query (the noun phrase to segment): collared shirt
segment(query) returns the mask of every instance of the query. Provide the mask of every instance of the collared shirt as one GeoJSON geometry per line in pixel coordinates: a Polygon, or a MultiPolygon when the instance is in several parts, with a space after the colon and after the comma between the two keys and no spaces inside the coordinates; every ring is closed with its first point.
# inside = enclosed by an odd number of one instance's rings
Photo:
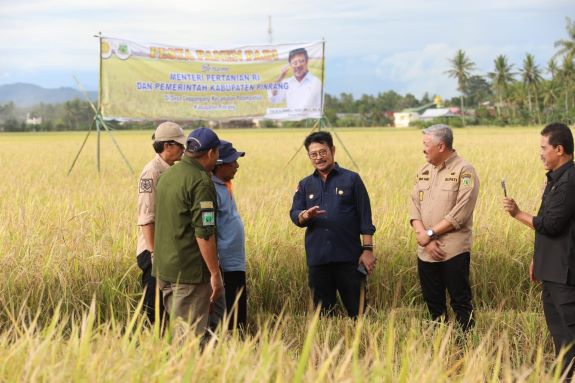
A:
{"type": "Polygon", "coordinates": [[[137,206],[138,208],[138,217],[137,221],[138,229],[137,254],[139,254],[148,249],[148,246],[144,237],[141,226],[147,225],[155,222],[155,201],[157,181],[160,174],[170,167],[168,163],[164,161],[162,157],[157,153],[156,156],[149,162],[145,166],[141,173],[139,180],[139,190],[137,206]]]}
{"type": "Polygon", "coordinates": [[[295,112],[300,112],[304,111],[311,112],[316,112],[320,113],[321,109],[321,89],[322,91],[321,81],[310,72],[308,72],[304,77],[300,83],[295,77],[291,77],[282,83],[286,89],[279,89],[274,97],[269,90],[269,99],[272,104],[276,104],[281,103],[285,99],[287,103],[287,108],[288,108],[295,112]]]}
{"type": "MultiPolygon", "coordinates": [[[[455,228],[438,239],[444,244],[442,248],[446,254],[445,261],[459,254],[471,251],[472,239],[472,230],[473,212],[479,192],[479,182],[474,168],[455,152],[442,164],[437,166],[428,163],[419,170],[414,188],[411,197],[411,209],[410,220],[420,220],[427,230],[445,218],[455,228]]],[[[422,246],[418,246],[418,257],[422,260],[428,262],[435,262],[422,246]]]]}
{"type": "Polygon", "coordinates": [[[339,262],[357,262],[362,252],[360,235],[374,235],[375,227],[372,223],[370,200],[366,189],[359,174],[340,167],[336,163],[324,182],[317,171],[300,181],[293,199],[290,216],[295,225],[302,227],[306,226],[305,245],[308,266],[314,266],[339,262]],[[302,211],[317,205],[327,212],[323,215],[318,216],[300,224],[297,217],[302,211]]]}
{"type": "Polygon", "coordinates": [[[224,272],[239,271],[246,271],[245,240],[244,225],[238,212],[235,201],[232,194],[224,182],[214,175],[211,176],[214,183],[217,194],[218,207],[217,212],[217,244],[220,266],[224,272]]]}
{"type": "Polygon", "coordinates": [[[575,167],[573,162],[569,161],[557,169],[546,174],[547,182],[542,198],[542,202],[538,213],[533,219],[533,225],[535,229],[534,276],[539,280],[575,285],[575,167]]]}
{"type": "Polygon", "coordinates": [[[167,282],[196,283],[204,283],[209,282],[210,274],[199,249],[196,237],[206,239],[212,235],[216,234],[216,220],[217,200],[215,188],[209,175],[197,161],[185,155],[181,161],[168,169],[160,176],[156,191],[155,249],[152,273],[155,277],[167,282]]]}

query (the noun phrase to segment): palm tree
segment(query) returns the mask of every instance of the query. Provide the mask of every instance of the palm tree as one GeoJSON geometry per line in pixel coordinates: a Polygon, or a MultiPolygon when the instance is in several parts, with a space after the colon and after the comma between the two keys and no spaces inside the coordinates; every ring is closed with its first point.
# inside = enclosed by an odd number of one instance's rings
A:
{"type": "Polygon", "coordinates": [[[548,62],[546,70],[551,76],[551,80],[554,81],[559,71],[559,67],[557,65],[557,61],[556,63],[555,59],[551,58],[548,62]]]}
{"type": "Polygon", "coordinates": [[[494,61],[495,67],[495,71],[488,73],[488,76],[491,80],[493,89],[498,98],[498,103],[497,108],[498,116],[502,115],[501,114],[501,105],[503,105],[504,98],[506,97],[509,84],[514,81],[514,77],[515,73],[512,72],[513,64],[509,64],[506,55],[499,55],[494,61]]]}
{"type": "Polygon", "coordinates": [[[531,91],[533,90],[535,94],[535,103],[539,124],[540,122],[539,110],[538,103],[538,96],[537,92],[542,79],[541,71],[535,62],[535,59],[533,55],[529,53],[527,53],[523,62],[523,66],[520,70],[524,87],[527,92],[528,105],[529,109],[529,121],[531,121],[532,112],[531,91]]]}
{"type": "Polygon", "coordinates": [[[564,56],[561,68],[559,71],[558,76],[562,85],[564,91],[565,99],[565,113],[568,113],[569,107],[569,94],[572,90],[573,86],[575,83],[575,72],[574,57],[575,53],[571,52],[564,56]]]}
{"type": "Polygon", "coordinates": [[[557,57],[562,55],[569,56],[567,55],[575,56],[575,23],[568,17],[566,17],[566,27],[568,38],[566,39],[562,39],[555,41],[554,46],[559,49],[553,57],[557,57]]]}
{"type": "Polygon", "coordinates": [[[453,78],[457,79],[458,85],[458,90],[460,94],[461,112],[462,124],[465,125],[464,114],[464,104],[463,97],[467,87],[467,83],[471,75],[473,70],[475,70],[475,64],[468,58],[463,50],[459,49],[456,53],[454,58],[449,60],[451,64],[451,69],[446,72],[450,78],[453,78]]]}
{"type": "Polygon", "coordinates": [[[555,59],[551,58],[548,62],[545,71],[552,77],[547,81],[542,82],[542,90],[541,94],[544,113],[546,117],[546,121],[550,121],[553,117],[557,108],[557,104],[559,99],[559,95],[561,92],[561,87],[558,80],[559,76],[560,70],[555,59]]]}

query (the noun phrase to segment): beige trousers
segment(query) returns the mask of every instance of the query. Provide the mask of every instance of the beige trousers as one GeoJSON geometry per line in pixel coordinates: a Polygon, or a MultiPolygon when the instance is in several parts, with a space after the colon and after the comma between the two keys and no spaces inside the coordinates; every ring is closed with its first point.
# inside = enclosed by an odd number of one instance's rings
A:
{"type": "Polygon", "coordinates": [[[208,319],[210,304],[210,298],[212,291],[210,283],[191,284],[166,282],[158,279],[159,287],[162,293],[165,307],[170,316],[170,320],[174,321],[175,330],[178,335],[182,335],[182,331],[186,331],[177,323],[182,321],[193,328],[196,336],[201,336],[205,333],[208,323],[208,319]]]}

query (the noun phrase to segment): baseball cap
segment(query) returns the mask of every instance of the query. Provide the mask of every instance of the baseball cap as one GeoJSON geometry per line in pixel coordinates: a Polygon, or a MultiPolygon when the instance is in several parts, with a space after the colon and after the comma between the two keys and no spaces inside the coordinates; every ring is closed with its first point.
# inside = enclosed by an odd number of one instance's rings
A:
{"type": "Polygon", "coordinates": [[[216,133],[212,129],[201,127],[194,130],[189,134],[187,139],[186,150],[190,152],[201,152],[218,147],[220,141],[216,133]]]}
{"type": "Polygon", "coordinates": [[[155,132],[152,137],[156,142],[174,141],[186,146],[186,137],[183,130],[179,124],[173,122],[167,121],[162,123],[156,128],[155,132]]]}
{"type": "Polygon", "coordinates": [[[221,139],[219,147],[219,155],[218,164],[234,163],[239,157],[245,156],[245,152],[239,152],[233,147],[232,143],[221,139]]]}

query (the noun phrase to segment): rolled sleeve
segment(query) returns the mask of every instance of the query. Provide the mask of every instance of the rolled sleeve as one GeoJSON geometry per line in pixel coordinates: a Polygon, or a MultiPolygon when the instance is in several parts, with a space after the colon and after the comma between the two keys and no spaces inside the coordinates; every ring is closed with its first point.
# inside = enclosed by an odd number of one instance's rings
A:
{"type": "Polygon", "coordinates": [[[471,167],[464,167],[461,171],[459,179],[460,184],[455,205],[444,218],[446,220],[458,231],[472,216],[478,196],[479,190],[479,182],[475,170],[471,167]],[[469,183],[466,183],[466,179],[470,179],[469,183]],[[465,176],[469,174],[469,178],[465,176]]]}
{"type": "Polygon", "coordinates": [[[360,176],[357,174],[354,184],[356,198],[357,210],[359,214],[360,220],[360,233],[366,235],[372,235],[375,233],[376,229],[372,222],[372,215],[370,201],[368,193],[366,188],[360,176]]]}
{"type": "Polygon", "coordinates": [[[416,220],[422,221],[421,211],[421,207],[419,195],[419,188],[417,182],[416,183],[413,188],[411,195],[411,200],[410,219],[410,223],[415,220],[416,220]]]}
{"type": "Polygon", "coordinates": [[[149,171],[141,174],[138,185],[138,199],[137,203],[138,213],[137,225],[142,226],[156,222],[155,221],[155,208],[156,186],[158,175],[153,172],[149,171]]]}
{"type": "Polygon", "coordinates": [[[217,198],[214,186],[202,184],[198,186],[192,200],[193,202],[191,206],[191,215],[194,228],[195,237],[200,238],[207,239],[212,235],[216,234],[216,222],[217,202],[217,198]]]}

